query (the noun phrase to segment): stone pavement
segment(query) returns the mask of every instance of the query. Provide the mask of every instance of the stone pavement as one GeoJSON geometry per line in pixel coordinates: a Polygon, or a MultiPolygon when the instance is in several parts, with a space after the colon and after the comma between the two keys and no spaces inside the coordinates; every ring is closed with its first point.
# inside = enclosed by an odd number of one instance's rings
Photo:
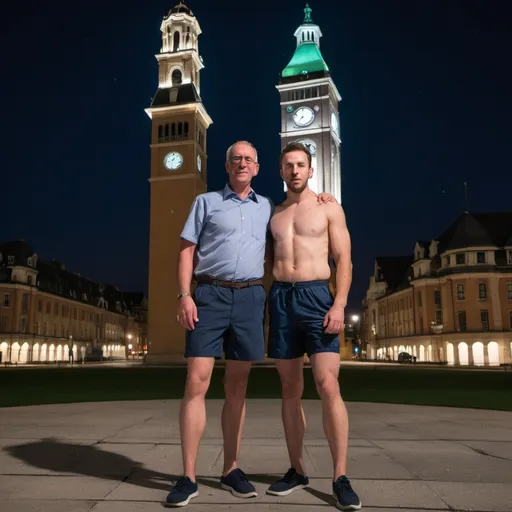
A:
{"type": "MultiPolygon", "coordinates": [[[[166,510],[160,504],[181,468],[178,421],[179,401],[142,401],[41,406],[0,409],[0,511],[7,512],[151,512],[166,510]]],[[[444,408],[361,403],[348,403],[351,425],[349,452],[349,476],[363,503],[364,510],[445,510],[512,511],[512,413],[444,408]]],[[[257,487],[259,497],[249,500],[240,500],[219,489],[218,478],[222,465],[220,414],[222,401],[208,402],[208,426],[201,446],[198,464],[200,494],[186,510],[216,512],[229,510],[237,512],[298,511],[322,512],[336,509],[330,496],[332,464],[322,428],[320,401],[304,401],[308,424],[306,439],[306,457],[312,487],[283,498],[269,496],[264,493],[268,484],[288,469],[288,463],[280,417],[280,402],[276,400],[248,400],[245,434],[240,461],[242,467],[257,487]]]]}

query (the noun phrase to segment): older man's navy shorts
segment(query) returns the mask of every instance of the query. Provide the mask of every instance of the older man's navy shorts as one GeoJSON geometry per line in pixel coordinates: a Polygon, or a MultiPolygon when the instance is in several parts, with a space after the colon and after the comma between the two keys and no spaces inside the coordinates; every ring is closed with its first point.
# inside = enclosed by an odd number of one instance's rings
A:
{"type": "Polygon", "coordinates": [[[339,353],[340,349],[339,334],[325,334],[323,324],[327,313],[333,305],[334,300],[330,292],[327,280],[291,283],[275,281],[270,291],[268,299],[269,307],[269,337],[268,356],[277,359],[292,359],[302,357],[306,354],[310,356],[323,352],[332,352],[339,353]]]}
{"type": "Polygon", "coordinates": [[[198,284],[194,294],[194,298],[197,308],[199,321],[195,325],[195,330],[186,332],[186,342],[185,357],[213,357],[219,360],[224,354],[226,359],[244,361],[256,361],[263,360],[265,356],[264,327],[264,318],[266,295],[264,288],[260,285],[237,289],[223,287],[212,284],[198,284]]]}

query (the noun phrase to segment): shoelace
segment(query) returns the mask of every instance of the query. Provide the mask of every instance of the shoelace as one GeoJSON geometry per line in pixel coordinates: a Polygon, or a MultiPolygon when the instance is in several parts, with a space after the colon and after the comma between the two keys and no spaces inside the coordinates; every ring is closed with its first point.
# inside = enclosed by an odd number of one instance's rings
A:
{"type": "Polygon", "coordinates": [[[174,488],[180,491],[185,487],[188,485],[188,479],[185,477],[181,477],[181,478],[177,480],[174,486],[174,488]]]}
{"type": "Polygon", "coordinates": [[[290,468],[281,480],[283,482],[284,482],[288,483],[292,481],[295,474],[295,470],[291,469],[290,468]]]}
{"type": "Polygon", "coordinates": [[[237,472],[243,481],[248,481],[248,479],[245,473],[241,469],[237,468],[237,472]]]}
{"type": "Polygon", "coordinates": [[[349,496],[353,496],[357,493],[353,490],[350,484],[350,479],[346,478],[342,480],[337,484],[342,490],[344,495],[349,496]]]}

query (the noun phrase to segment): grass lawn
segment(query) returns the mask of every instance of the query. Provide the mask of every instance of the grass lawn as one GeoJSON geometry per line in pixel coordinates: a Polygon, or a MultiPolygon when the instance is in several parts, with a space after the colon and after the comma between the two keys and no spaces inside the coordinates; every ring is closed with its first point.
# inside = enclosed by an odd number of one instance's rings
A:
{"type": "MultiPolygon", "coordinates": [[[[55,369],[6,369],[0,371],[0,407],[73,402],[127,400],[178,399],[182,397],[186,373],[186,368],[155,368],[145,367],[109,368],[95,368],[80,367],[55,369]]],[[[358,401],[481,408],[512,411],[512,372],[496,371],[474,371],[401,367],[342,367],[340,373],[340,385],[343,397],[348,401],[358,401]]],[[[249,398],[280,398],[280,385],[277,371],[271,367],[257,367],[252,370],[247,393],[249,398]]],[[[208,394],[208,398],[223,398],[223,368],[215,368],[208,394]]],[[[305,368],[305,399],[318,399],[310,368],[305,368]]]]}

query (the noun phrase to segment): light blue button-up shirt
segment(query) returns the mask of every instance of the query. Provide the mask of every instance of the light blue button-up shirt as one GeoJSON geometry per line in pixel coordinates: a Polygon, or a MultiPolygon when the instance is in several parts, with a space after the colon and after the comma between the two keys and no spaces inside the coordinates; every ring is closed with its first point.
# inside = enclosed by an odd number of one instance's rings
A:
{"type": "Polygon", "coordinates": [[[198,263],[194,272],[197,277],[206,276],[221,280],[234,281],[245,281],[263,278],[266,237],[268,225],[274,207],[269,199],[255,193],[252,189],[248,197],[243,201],[227,184],[223,191],[209,192],[196,197],[180,237],[198,245],[198,263]]]}

